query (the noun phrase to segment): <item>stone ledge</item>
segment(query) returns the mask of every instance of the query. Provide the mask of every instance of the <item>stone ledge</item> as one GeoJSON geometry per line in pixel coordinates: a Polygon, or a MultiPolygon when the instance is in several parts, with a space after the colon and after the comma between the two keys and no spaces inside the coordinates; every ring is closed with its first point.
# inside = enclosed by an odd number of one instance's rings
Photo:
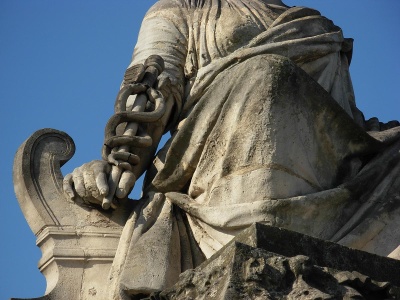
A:
{"type": "Polygon", "coordinates": [[[349,271],[356,271],[379,281],[388,281],[400,287],[400,261],[393,259],[350,248],[331,242],[323,240],[281,228],[255,223],[235,238],[235,241],[241,242],[256,248],[261,248],[271,252],[290,257],[298,255],[303,255],[311,257],[320,266],[349,271]]]}
{"type": "Polygon", "coordinates": [[[181,274],[178,283],[160,293],[154,293],[149,299],[156,300],[177,299],[325,299],[400,299],[399,277],[400,261],[378,256],[307,236],[299,233],[255,223],[196,269],[187,271],[181,274]]]}

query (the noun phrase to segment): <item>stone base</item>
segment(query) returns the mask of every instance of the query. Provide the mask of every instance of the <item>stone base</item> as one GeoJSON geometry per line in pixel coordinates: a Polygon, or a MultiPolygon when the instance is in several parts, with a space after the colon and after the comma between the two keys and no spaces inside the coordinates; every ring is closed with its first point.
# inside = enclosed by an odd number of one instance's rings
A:
{"type": "Polygon", "coordinates": [[[337,244],[321,240],[283,229],[258,224],[254,224],[213,256],[196,269],[187,271],[181,274],[179,282],[169,289],[153,295],[149,299],[325,299],[400,299],[400,261],[375,255],[341,246],[337,244]]]}

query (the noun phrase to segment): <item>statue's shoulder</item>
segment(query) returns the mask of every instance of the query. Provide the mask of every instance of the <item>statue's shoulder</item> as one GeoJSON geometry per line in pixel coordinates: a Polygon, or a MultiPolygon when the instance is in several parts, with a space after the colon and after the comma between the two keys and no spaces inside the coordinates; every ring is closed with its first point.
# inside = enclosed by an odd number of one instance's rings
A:
{"type": "Polygon", "coordinates": [[[196,3],[197,3],[197,1],[183,0],[158,0],[150,9],[150,11],[162,10],[169,9],[177,8],[182,7],[180,8],[186,7],[188,8],[193,6],[193,2],[196,3]]]}
{"type": "MultiPolygon", "coordinates": [[[[174,14],[176,14],[178,9],[178,11],[191,9],[193,6],[192,1],[188,0],[159,0],[150,8],[146,15],[147,17],[157,15],[168,15],[168,11],[174,14]]],[[[197,4],[197,1],[193,1],[196,2],[197,4]]]]}

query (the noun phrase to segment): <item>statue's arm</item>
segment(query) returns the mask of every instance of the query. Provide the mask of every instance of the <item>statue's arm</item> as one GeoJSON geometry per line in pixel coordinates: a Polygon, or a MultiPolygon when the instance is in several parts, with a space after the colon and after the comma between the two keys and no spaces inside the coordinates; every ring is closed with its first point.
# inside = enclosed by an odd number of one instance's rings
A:
{"type": "MultiPolygon", "coordinates": [[[[165,71],[158,77],[157,88],[162,94],[166,102],[166,111],[163,117],[155,123],[150,123],[146,124],[146,131],[152,138],[153,144],[148,148],[141,148],[131,149],[133,153],[140,157],[140,163],[134,168],[135,178],[140,177],[147,169],[154,157],[154,155],[162,136],[176,121],[180,113],[182,105],[185,80],[184,68],[187,54],[188,34],[187,25],[184,18],[187,13],[183,11],[183,8],[175,5],[171,5],[169,1],[159,1],[152,7],[146,15],[143,21],[129,67],[142,63],[151,55],[159,55],[164,59],[165,65],[165,71]]],[[[127,100],[132,102],[132,98],[127,100]]]]}
{"type": "MultiPolygon", "coordinates": [[[[152,139],[152,146],[145,148],[129,148],[130,152],[138,156],[140,160],[138,164],[134,166],[133,171],[123,171],[116,193],[117,198],[125,198],[132,189],[136,178],[140,177],[150,164],[163,134],[176,120],[182,106],[183,93],[185,82],[184,67],[187,54],[187,42],[188,32],[185,20],[186,13],[181,11],[182,7],[164,5],[169,1],[159,1],[149,11],[144,18],[129,68],[134,65],[142,63],[151,55],[160,55],[165,61],[165,70],[158,78],[157,87],[166,101],[166,109],[164,115],[156,122],[141,125],[152,139]]],[[[109,163],[103,160],[96,160],[83,165],[64,178],[64,190],[72,199],[77,195],[91,202],[101,203],[102,198],[110,191],[107,182],[107,178],[111,170],[109,163]]],[[[130,96],[127,101],[127,109],[131,109],[135,96],[130,96]]]]}

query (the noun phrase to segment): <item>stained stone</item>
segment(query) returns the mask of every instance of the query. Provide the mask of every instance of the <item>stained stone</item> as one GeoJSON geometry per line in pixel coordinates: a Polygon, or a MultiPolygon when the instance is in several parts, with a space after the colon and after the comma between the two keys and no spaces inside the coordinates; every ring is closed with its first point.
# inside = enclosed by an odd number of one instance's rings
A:
{"type": "Polygon", "coordinates": [[[173,287],[152,295],[151,299],[261,299],[400,299],[400,261],[381,257],[335,244],[283,229],[258,224],[254,224],[200,266],[193,270],[189,270],[181,274],[178,281],[173,287]]]}

